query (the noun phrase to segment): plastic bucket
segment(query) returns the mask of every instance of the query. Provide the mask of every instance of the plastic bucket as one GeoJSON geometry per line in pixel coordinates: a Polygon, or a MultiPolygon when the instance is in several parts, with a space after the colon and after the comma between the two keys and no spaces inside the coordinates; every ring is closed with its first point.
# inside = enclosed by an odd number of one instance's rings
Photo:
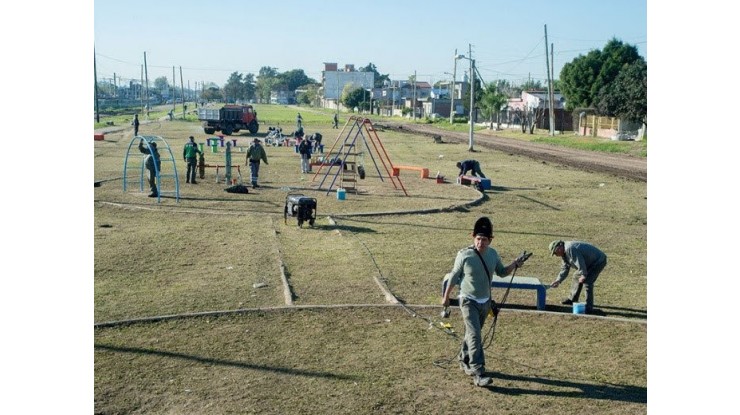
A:
{"type": "Polygon", "coordinates": [[[585,314],[586,307],[586,303],[573,303],[573,314],[585,314]]]}
{"type": "Polygon", "coordinates": [[[337,199],[340,200],[346,200],[346,190],[342,188],[338,188],[340,189],[337,189],[337,199]]]}

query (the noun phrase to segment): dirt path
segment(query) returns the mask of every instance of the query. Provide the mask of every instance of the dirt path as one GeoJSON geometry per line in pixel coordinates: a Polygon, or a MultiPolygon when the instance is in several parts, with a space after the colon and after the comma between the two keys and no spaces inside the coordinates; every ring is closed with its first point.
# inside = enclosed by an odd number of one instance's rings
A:
{"type": "MultiPolygon", "coordinates": [[[[482,147],[550,162],[569,166],[584,170],[610,174],[643,182],[647,182],[647,159],[624,155],[579,150],[506,138],[476,132],[474,139],[476,147],[482,147]]],[[[411,124],[392,122],[378,122],[375,126],[416,134],[426,135],[430,137],[437,135],[441,136],[443,141],[468,143],[469,133],[452,132],[435,128],[429,125],[411,124]]]]}

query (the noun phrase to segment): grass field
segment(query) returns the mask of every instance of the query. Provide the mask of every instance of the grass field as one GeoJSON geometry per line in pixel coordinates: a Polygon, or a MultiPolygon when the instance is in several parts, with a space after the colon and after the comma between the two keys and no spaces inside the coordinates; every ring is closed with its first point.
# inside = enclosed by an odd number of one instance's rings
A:
{"type": "MultiPolygon", "coordinates": [[[[245,195],[226,193],[211,168],[197,185],[185,185],[181,150],[189,135],[204,143],[206,136],[197,122],[174,120],[141,125],[140,134],[161,136],[169,144],[180,180],[179,198],[148,198],[135,177],[128,177],[128,190],[123,191],[124,159],[140,164],[142,155],[130,151],[132,128],[106,134],[105,141],[95,141],[95,225],[95,412],[103,414],[134,413],[448,413],[486,408],[500,414],[555,413],[637,414],[647,413],[647,184],[486,150],[474,154],[495,188],[483,194],[455,183],[456,161],[471,157],[465,144],[435,144],[428,138],[389,131],[377,132],[394,164],[421,165],[448,178],[442,185],[406,171],[400,177],[409,197],[378,174],[368,153],[363,157],[369,175],[359,182],[359,192],[339,201],[333,191],[315,188],[322,175],[301,174],[299,157],[291,147],[266,147],[269,164],[261,169],[260,187],[245,195]],[[539,277],[547,285],[557,276],[559,262],[546,251],[552,239],[578,239],[594,243],[609,255],[609,264],[596,284],[596,306],[605,317],[575,316],[559,302],[568,292],[569,283],[548,291],[546,312],[536,312],[534,292],[511,290],[485,357],[494,382],[493,388],[475,388],[452,360],[464,330],[457,310],[446,321],[439,318],[440,283],[459,250],[469,244],[473,222],[483,214],[494,220],[494,246],[507,264],[525,249],[535,254],[516,275],[539,277]],[[295,219],[282,217],[287,193],[298,192],[318,199],[316,226],[299,228],[295,219]],[[384,288],[406,306],[389,303],[384,288]],[[286,299],[283,275],[292,294],[286,299]],[[441,329],[440,323],[450,323],[452,332],[441,329]]],[[[269,126],[281,126],[286,133],[294,130],[296,112],[302,113],[306,134],[321,132],[327,149],[343,130],[331,130],[331,113],[284,106],[257,106],[261,137],[269,126]]],[[[246,176],[243,151],[253,137],[239,134],[233,160],[246,176]]],[[[206,163],[223,163],[224,153],[206,150],[206,163]]],[[[340,114],[340,126],[347,122],[347,114],[340,114]]],[[[497,300],[504,290],[494,290],[497,300]]]]}

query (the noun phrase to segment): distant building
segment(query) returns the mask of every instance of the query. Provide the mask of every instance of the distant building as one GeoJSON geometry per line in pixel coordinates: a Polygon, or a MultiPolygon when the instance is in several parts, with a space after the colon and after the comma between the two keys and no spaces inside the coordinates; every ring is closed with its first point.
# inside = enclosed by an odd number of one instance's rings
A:
{"type": "Polygon", "coordinates": [[[350,84],[357,88],[362,88],[366,90],[372,90],[374,86],[375,78],[375,72],[364,72],[356,71],[353,64],[346,64],[342,70],[338,70],[338,65],[335,63],[324,63],[324,71],[322,71],[322,85],[321,89],[322,95],[322,107],[338,109],[341,104],[338,102],[345,87],[350,84]]]}

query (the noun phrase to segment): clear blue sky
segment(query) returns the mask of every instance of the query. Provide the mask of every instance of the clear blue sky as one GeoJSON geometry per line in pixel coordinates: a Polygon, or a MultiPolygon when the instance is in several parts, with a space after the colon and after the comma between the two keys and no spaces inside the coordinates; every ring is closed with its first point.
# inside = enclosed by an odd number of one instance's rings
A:
{"type": "MultiPolygon", "coordinates": [[[[130,0],[123,2],[99,0],[94,2],[94,34],[98,80],[111,78],[140,79],[145,51],[149,81],[164,75],[171,81],[173,65],[178,85],[182,66],[184,82],[205,81],[223,85],[232,72],[257,74],[262,66],[276,67],[279,72],[302,68],[310,78],[320,81],[324,62],[355,65],[356,69],[372,62],[381,74],[389,74],[392,79],[407,79],[416,72],[419,80],[433,81],[451,78],[454,51],[467,55],[471,43],[473,57],[484,81],[506,79],[518,84],[530,78],[546,81],[545,28],[547,24],[548,42],[554,45],[554,64],[556,78],[565,63],[594,49],[601,49],[613,37],[637,47],[640,54],[647,59],[647,0],[536,0],[522,1],[476,0],[467,2],[378,0],[362,2],[326,0],[312,2],[292,0],[262,1],[216,0],[212,1],[172,0],[130,0]]],[[[467,60],[458,61],[458,80],[469,65],[467,60]]]]}

